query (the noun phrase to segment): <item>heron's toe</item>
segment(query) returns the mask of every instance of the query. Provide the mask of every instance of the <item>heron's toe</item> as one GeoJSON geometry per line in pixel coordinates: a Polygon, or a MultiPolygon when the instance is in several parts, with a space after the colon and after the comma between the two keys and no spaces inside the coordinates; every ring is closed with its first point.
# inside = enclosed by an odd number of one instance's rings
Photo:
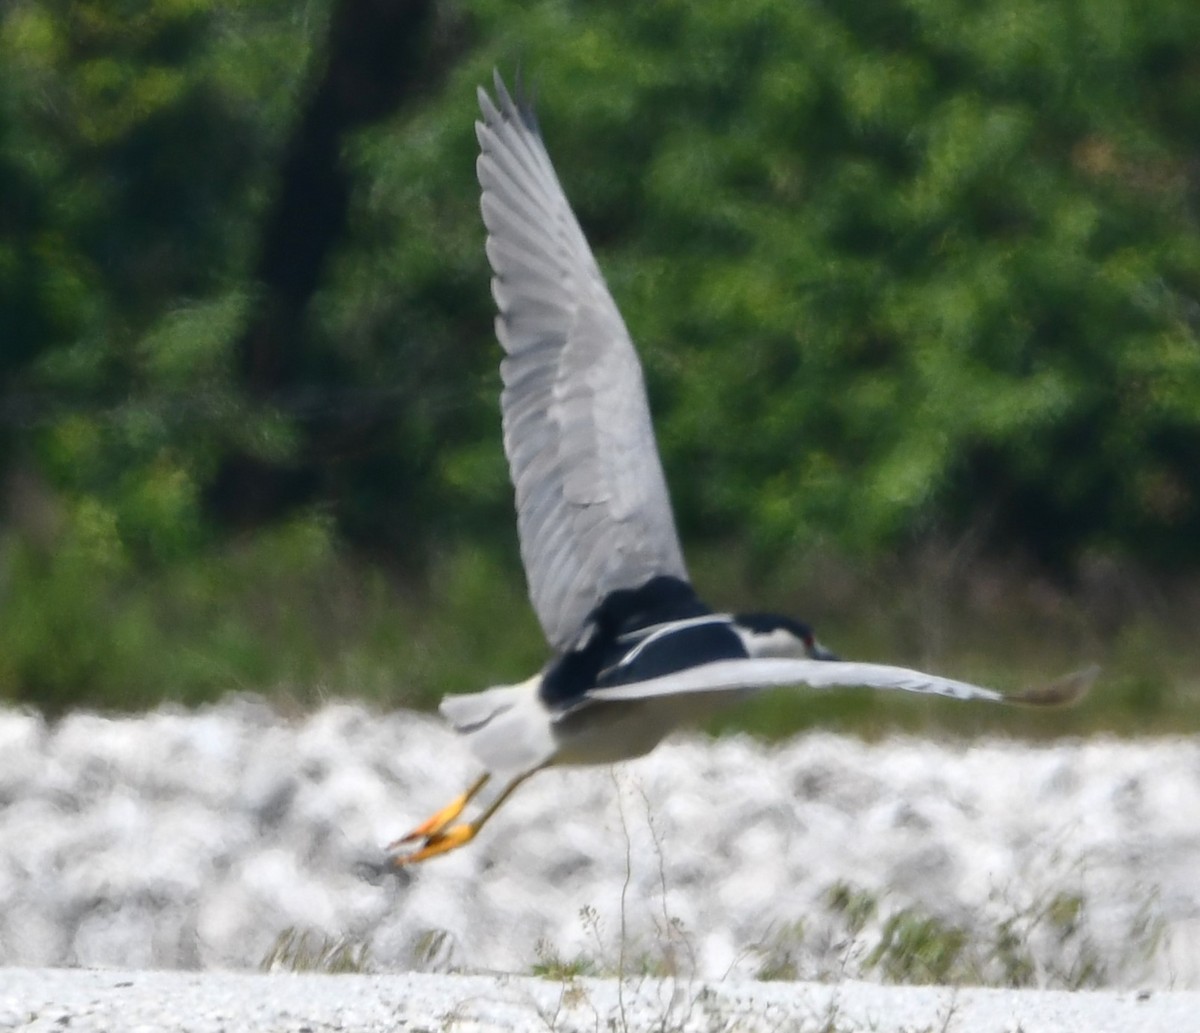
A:
{"type": "MultiPolygon", "coordinates": [[[[468,823],[461,823],[443,831],[440,830],[426,837],[423,845],[408,853],[393,852],[391,858],[391,866],[399,868],[426,860],[458,848],[470,842],[475,836],[478,830],[476,825],[468,823]]],[[[409,841],[408,836],[396,845],[409,841]]]]}

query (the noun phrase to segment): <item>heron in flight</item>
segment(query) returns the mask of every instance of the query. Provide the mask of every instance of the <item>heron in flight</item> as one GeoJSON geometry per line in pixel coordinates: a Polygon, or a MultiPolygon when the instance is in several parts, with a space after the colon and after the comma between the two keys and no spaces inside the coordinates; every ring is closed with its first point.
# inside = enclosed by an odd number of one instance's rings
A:
{"type": "Polygon", "coordinates": [[[444,698],[440,712],[466,740],[485,771],[468,790],[388,848],[393,865],[408,865],[467,844],[521,783],[549,766],[607,763],[644,755],[678,724],[706,716],[716,707],[771,687],[798,686],[819,690],[854,686],[937,694],[963,700],[1059,705],[1080,698],[1094,677],[1094,668],[1015,695],[895,666],[842,660],[819,644],[808,625],[781,615],[717,613],[700,599],[689,580],[658,455],[639,361],[634,345],[553,169],[532,109],[518,88],[515,99],[495,74],[495,101],[480,87],[477,167],[500,345],[504,444],[515,492],[521,553],[532,604],[554,656],[540,672],[522,683],[444,698]],[[479,811],[471,821],[458,820],[472,803],[479,811]]]}

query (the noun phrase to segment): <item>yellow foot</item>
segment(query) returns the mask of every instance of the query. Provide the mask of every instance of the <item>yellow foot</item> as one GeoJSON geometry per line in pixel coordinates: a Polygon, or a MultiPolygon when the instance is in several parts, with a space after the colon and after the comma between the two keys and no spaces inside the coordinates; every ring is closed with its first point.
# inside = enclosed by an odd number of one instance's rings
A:
{"type": "MultiPolygon", "coordinates": [[[[463,823],[442,831],[438,831],[427,837],[423,846],[410,853],[392,856],[392,865],[399,867],[423,861],[458,848],[470,842],[475,836],[478,830],[478,825],[463,823]]],[[[414,837],[409,836],[398,842],[405,842],[414,837]]]]}
{"type": "Polygon", "coordinates": [[[387,845],[386,850],[393,851],[404,844],[420,840],[431,841],[439,838],[445,831],[448,825],[458,817],[466,806],[481,790],[487,782],[490,776],[486,773],[478,778],[466,792],[457,797],[449,804],[403,836],[387,845]]]}

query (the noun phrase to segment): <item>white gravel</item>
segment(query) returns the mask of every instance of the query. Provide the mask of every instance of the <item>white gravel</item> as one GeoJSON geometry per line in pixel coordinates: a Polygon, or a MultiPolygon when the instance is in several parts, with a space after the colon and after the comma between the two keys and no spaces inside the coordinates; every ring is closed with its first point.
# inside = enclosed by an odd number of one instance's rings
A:
{"type": "Polygon", "coordinates": [[[1194,1033],[1200,1028],[1200,992],[1042,992],[875,985],[849,981],[837,984],[719,982],[580,980],[565,984],[529,978],[406,974],[383,976],[261,975],[220,972],[202,973],[0,969],[0,1030],[45,1033],[137,1030],[177,1033],[438,1033],[594,1033],[599,1029],[630,1033],[1014,1033],[1194,1033]]]}
{"type": "MultiPolygon", "coordinates": [[[[331,705],[303,719],[287,719],[254,699],[234,699],[198,713],[168,710],[120,720],[81,713],[52,724],[31,713],[0,710],[0,965],[184,969],[257,968],[289,927],[366,947],[373,972],[448,971],[529,973],[539,961],[586,959],[599,973],[652,971],[690,980],[736,980],[766,971],[803,979],[886,978],[870,956],[889,918],[906,908],[967,932],[969,942],[989,943],[1008,928],[1036,986],[1098,982],[1117,988],[1200,988],[1200,744],[1184,740],[1063,742],[1042,747],[1003,741],[947,745],[906,738],[875,744],[819,733],[772,748],[746,738],[677,740],[620,769],[546,772],[526,785],[473,845],[402,878],[366,879],[362,859],[462,789],[477,771],[457,739],[435,719],[410,713],[375,714],[357,705],[331,705]],[[859,930],[829,904],[830,888],[839,883],[877,899],[859,930]],[[1080,903],[1078,915],[1059,907],[1056,924],[1036,910],[1062,894],[1080,903]]],[[[1004,963],[985,949],[975,972],[984,981],[1001,981],[1004,963]]]]}

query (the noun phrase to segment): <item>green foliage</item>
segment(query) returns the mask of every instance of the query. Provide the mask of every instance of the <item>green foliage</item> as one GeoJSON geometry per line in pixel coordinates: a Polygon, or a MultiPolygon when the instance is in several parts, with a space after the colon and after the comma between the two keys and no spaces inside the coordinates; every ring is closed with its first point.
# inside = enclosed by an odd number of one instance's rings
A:
{"type": "MultiPolygon", "coordinates": [[[[1125,985],[1140,978],[1163,948],[1163,922],[1156,898],[1142,900],[1123,931],[1119,951],[1102,952],[1095,932],[1089,899],[1068,889],[1042,888],[1019,902],[995,900],[986,913],[959,923],[914,904],[896,906],[889,897],[840,880],[829,885],[805,921],[769,929],[760,941],[749,945],[740,960],[753,960],[756,980],[841,982],[847,979],[873,979],[895,984],[1079,990],[1125,985]]],[[[624,921],[616,938],[598,926],[593,907],[585,906],[580,916],[591,947],[565,960],[547,940],[537,942],[532,974],[571,986],[582,977],[639,978],[649,976],[689,985],[697,978],[694,936],[669,914],[657,930],[662,939],[648,946],[627,937],[624,921]]],[[[667,884],[664,872],[661,903],[665,912],[667,884]]]]}
{"type": "Polygon", "coordinates": [[[329,520],[309,514],[248,539],[199,552],[153,571],[136,568],[121,541],[114,513],[90,502],[67,514],[52,551],[17,540],[0,541],[0,590],[5,600],[5,619],[0,622],[0,698],[32,703],[54,713],[75,705],[120,709],[147,708],[165,699],[196,705],[230,690],[267,691],[284,701],[308,705],[328,695],[351,695],[390,706],[431,707],[443,694],[525,677],[542,662],[544,648],[515,571],[500,569],[482,552],[460,552],[430,561],[434,589],[406,587],[339,550],[329,520]]]}
{"type": "Polygon", "coordinates": [[[878,969],[889,982],[943,984],[952,980],[968,942],[968,934],[962,929],[947,925],[932,917],[918,914],[910,909],[903,909],[888,917],[881,932],[879,941],[867,956],[866,964],[869,969],[878,969]]]}
{"type": "MultiPolygon", "coordinates": [[[[802,925],[776,930],[755,947],[761,979],[880,978],[890,983],[1079,989],[1116,985],[1138,976],[1162,948],[1162,921],[1154,900],[1144,901],[1127,930],[1122,953],[1105,964],[1092,929],[1089,902],[1079,893],[1050,889],[1021,904],[1002,902],[997,915],[960,924],[915,906],[888,907],[886,899],[842,881],[829,886],[824,906],[833,924],[814,937],[802,925]]],[[[812,925],[821,925],[821,916],[815,915],[812,925]]]]}
{"type": "Polygon", "coordinates": [[[583,977],[596,975],[598,970],[597,963],[592,959],[583,955],[579,955],[572,959],[565,959],[559,956],[547,942],[539,941],[535,947],[536,961],[531,968],[531,974],[544,979],[567,982],[583,977]]]}
{"type": "Polygon", "coordinates": [[[971,8],[947,0],[834,8],[793,4],[612,5],[600,13],[539,4],[520,14],[480,4],[476,16],[490,45],[451,74],[443,97],[405,125],[364,133],[357,149],[361,221],[372,247],[346,260],[322,295],[330,341],[362,341],[405,385],[421,369],[420,426],[406,428],[409,448],[428,449],[434,504],[475,532],[496,515],[504,477],[488,395],[475,385],[495,382],[478,227],[472,197],[472,85],[522,61],[536,81],[549,148],[643,352],[659,417],[660,439],[684,529],[696,536],[740,535],[769,555],[822,542],[874,554],[940,531],[986,524],[996,545],[1027,550],[1063,568],[1089,546],[1194,563],[1200,508],[1193,457],[1200,446],[1199,239],[1190,199],[1194,194],[1192,121],[1200,112],[1194,58],[1181,41],[1196,36],[1200,15],[1186,2],[1042,7],[1002,0],[971,8]],[[424,393],[443,385],[471,411],[424,393]]]}
{"type": "Polygon", "coordinates": [[[333,937],[314,930],[304,930],[290,927],[281,932],[260,964],[260,969],[265,972],[317,972],[329,974],[363,973],[370,971],[370,950],[368,944],[341,937],[333,937]]]}
{"type": "Polygon", "coordinates": [[[20,541],[9,542],[4,554],[5,621],[0,626],[0,694],[56,711],[76,703],[123,708],[148,706],[165,697],[191,703],[212,698],[231,687],[249,688],[294,680],[307,685],[319,672],[320,645],[308,623],[321,615],[318,593],[328,588],[331,550],[325,528],[307,521],[259,537],[252,548],[192,556],[156,577],[135,570],[119,533],[115,512],[88,500],[69,513],[54,550],[42,551],[20,541]]]}
{"type": "MultiPolygon", "coordinates": [[[[478,0],[448,14],[437,31],[455,37],[436,76],[375,124],[344,126],[337,142],[350,186],[350,212],[287,343],[303,376],[280,394],[254,393],[238,342],[270,304],[256,276],[267,218],[311,88],[347,33],[330,31],[338,2],[232,4],[183,0],[155,4],[12,0],[0,13],[0,482],[10,511],[2,528],[0,692],[54,704],[118,699],[117,684],[162,679],[182,699],[207,696],[221,679],[249,685],[335,675],[328,630],[286,663],[275,656],[290,627],[330,608],[314,603],[346,542],[406,574],[423,603],[460,625],[456,650],[431,622],[356,625],[340,673],[383,693],[380,657],[408,656],[421,685],[452,684],[530,657],[537,633],[507,636],[481,616],[496,600],[523,612],[496,407],[497,357],[474,179],[474,85],[522,66],[534,82],[548,147],[643,355],[680,524],[689,544],[734,545],[760,567],[838,549],[869,569],[926,541],[977,529],[996,554],[1029,554],[1061,572],[1098,553],[1195,570],[1200,550],[1200,238],[1196,223],[1200,10],[1192,0],[1077,0],[1050,6],[1019,0],[874,0],[848,5],[771,2],[513,6],[478,0]],[[245,484],[222,475],[246,456],[300,485],[290,527],[222,525],[245,484]],[[256,575],[281,579],[261,594],[298,600],[290,617],[264,602],[265,625],[243,619],[253,592],[236,570],[263,562],[256,575]],[[299,525],[320,526],[326,559],[287,569],[278,550],[299,525]],[[50,501],[31,516],[14,502],[19,482],[50,501]]],[[[1149,721],[1171,710],[1159,673],[1144,666],[1122,691],[1149,721]]],[[[382,574],[363,574],[362,598],[393,604],[382,574]]]]}
{"type": "Polygon", "coordinates": [[[287,434],[267,414],[247,412],[230,377],[230,344],[246,318],[248,286],[232,288],[252,260],[253,226],[300,78],[295,55],[307,51],[313,27],[296,20],[291,5],[271,2],[250,10],[187,0],[156,5],[17,1],[0,18],[0,104],[13,131],[0,138],[0,192],[13,203],[0,247],[0,314],[5,336],[0,368],[5,377],[5,422],[16,429],[0,439],[0,464],[30,466],[81,511],[101,510],[112,523],[113,545],[134,565],[192,556],[211,539],[201,497],[223,453],[242,446],[277,458],[287,453],[287,434]]]}

